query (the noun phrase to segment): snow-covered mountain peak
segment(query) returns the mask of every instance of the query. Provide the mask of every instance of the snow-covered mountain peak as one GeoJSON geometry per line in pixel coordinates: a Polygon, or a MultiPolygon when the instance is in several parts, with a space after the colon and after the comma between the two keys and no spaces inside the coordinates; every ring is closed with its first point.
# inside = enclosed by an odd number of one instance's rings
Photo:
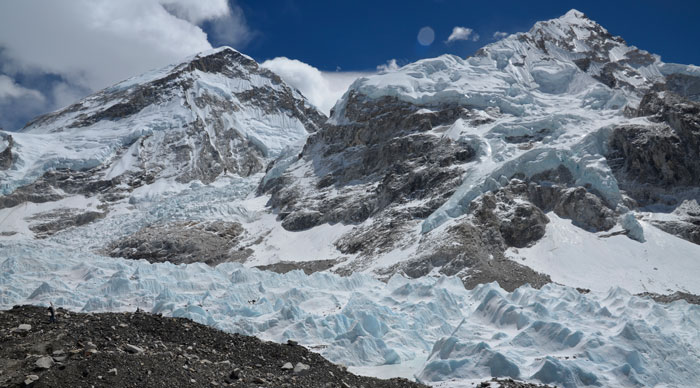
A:
{"type": "MultiPolygon", "coordinates": [[[[477,258],[492,258],[506,266],[516,266],[515,262],[502,260],[505,246],[523,249],[546,233],[545,224],[559,222],[552,212],[585,231],[585,235],[614,229],[635,247],[649,239],[648,247],[663,239],[641,221],[640,206],[676,197],[674,206],[695,194],[676,194],[693,191],[700,165],[687,155],[696,155],[693,118],[697,104],[685,105],[650,97],[663,88],[688,99],[697,98],[699,79],[696,67],[664,64],[658,57],[629,45],[574,9],[560,18],[536,23],[528,32],[515,34],[486,46],[468,59],[447,55],[420,60],[393,71],[358,79],[335,106],[328,124],[309,138],[300,159],[291,161],[286,173],[276,172],[263,186],[285,229],[292,231],[306,230],[320,225],[341,223],[350,229],[333,244],[341,251],[358,259],[345,261],[338,271],[372,270],[383,275],[401,271],[412,276],[423,276],[434,270],[471,279],[493,271],[492,261],[480,263],[477,258]],[[650,187],[669,180],[665,187],[650,187]],[[402,262],[397,257],[415,257],[402,262]],[[684,117],[682,123],[670,117],[684,117]],[[640,188],[639,179],[649,186],[640,188]]],[[[689,222],[681,221],[674,233],[692,241],[689,222]]],[[[493,277],[502,277],[504,273],[525,274],[528,269],[503,267],[493,277]]],[[[526,276],[531,284],[549,281],[532,274],[526,276]]]]}
{"type": "Polygon", "coordinates": [[[251,58],[229,47],[222,47],[198,54],[177,63],[126,80],[98,92],[64,109],[39,117],[28,124],[21,132],[12,134],[16,156],[10,168],[1,171],[4,191],[11,192],[16,187],[31,183],[47,171],[66,168],[76,170],[94,169],[93,178],[128,180],[133,187],[135,176],[141,185],[145,174],[150,182],[157,178],[172,178],[184,183],[196,179],[209,183],[221,174],[234,173],[246,176],[264,170],[266,164],[290,147],[301,147],[309,133],[317,130],[326,118],[295,89],[283,82],[279,76],[260,66],[251,58]],[[132,178],[117,178],[125,173],[132,178]]]}
{"type": "Polygon", "coordinates": [[[222,96],[266,89],[274,93],[282,91],[290,94],[296,99],[305,99],[296,90],[286,85],[276,74],[259,66],[252,58],[229,47],[221,47],[194,55],[176,64],[172,64],[128,79],[100,91],[70,106],[56,112],[41,116],[27,124],[21,131],[35,133],[61,132],[74,128],[83,128],[91,126],[101,120],[119,121],[140,113],[145,108],[152,105],[158,105],[177,96],[180,91],[191,89],[198,89],[200,94],[206,90],[209,94],[222,96]]]}
{"type": "Polygon", "coordinates": [[[594,21],[590,19],[583,13],[574,9],[572,9],[560,17],[545,21],[536,22],[528,33],[532,35],[538,35],[543,38],[571,38],[573,33],[576,39],[585,39],[592,35],[609,35],[606,29],[594,21]]]}

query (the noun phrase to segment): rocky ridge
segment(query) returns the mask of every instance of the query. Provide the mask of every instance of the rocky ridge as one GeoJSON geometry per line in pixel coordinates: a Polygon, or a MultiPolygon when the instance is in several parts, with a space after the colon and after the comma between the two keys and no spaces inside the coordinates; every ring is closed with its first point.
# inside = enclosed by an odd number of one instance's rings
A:
{"type": "MultiPolygon", "coordinates": [[[[426,387],[421,384],[398,378],[384,380],[351,374],[343,365],[335,365],[291,340],[286,344],[277,344],[237,334],[230,334],[181,318],[169,318],[143,312],[123,313],[82,314],[58,309],[56,323],[49,323],[46,308],[36,306],[16,306],[10,310],[0,312],[1,349],[0,354],[0,384],[4,387],[114,387],[148,386],[155,387],[206,387],[219,386],[242,387],[346,387],[426,387]]],[[[478,386],[510,388],[548,387],[543,385],[519,382],[511,379],[495,379],[478,386]]]]}
{"type": "Polygon", "coordinates": [[[203,387],[220,386],[243,387],[255,386],[280,387],[422,387],[423,385],[400,379],[383,380],[353,375],[344,367],[332,364],[319,355],[291,341],[287,344],[278,344],[262,341],[257,338],[225,333],[188,320],[141,313],[81,314],[58,309],[58,322],[50,325],[45,307],[17,306],[11,310],[0,312],[1,349],[0,354],[0,385],[7,387],[115,387],[146,386],[159,387],[203,387]]]}

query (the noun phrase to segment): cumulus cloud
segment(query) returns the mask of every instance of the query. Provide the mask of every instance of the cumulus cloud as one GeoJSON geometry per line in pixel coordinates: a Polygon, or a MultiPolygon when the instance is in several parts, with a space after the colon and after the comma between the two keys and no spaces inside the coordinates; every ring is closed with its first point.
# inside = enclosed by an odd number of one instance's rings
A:
{"type": "Polygon", "coordinates": [[[265,61],[260,65],[276,73],[287,83],[296,88],[313,104],[320,110],[328,115],[331,109],[352,83],[360,77],[371,73],[353,72],[323,72],[312,66],[301,61],[284,57],[279,57],[265,61]]]}
{"type": "Polygon", "coordinates": [[[0,69],[5,75],[17,79],[40,74],[61,82],[44,82],[46,88],[40,90],[48,100],[64,103],[70,98],[77,98],[135,75],[176,62],[188,56],[212,47],[201,25],[209,23],[219,40],[233,45],[245,43],[250,36],[242,11],[225,0],[75,0],[60,2],[49,0],[0,1],[0,69]]]}
{"type": "Polygon", "coordinates": [[[389,72],[398,70],[399,67],[397,63],[396,59],[390,59],[384,64],[378,65],[376,68],[378,72],[389,72]]]}
{"type": "Polygon", "coordinates": [[[494,39],[499,40],[504,38],[510,35],[506,32],[496,31],[495,33],[494,31],[493,37],[494,39]]]}
{"type": "Polygon", "coordinates": [[[10,130],[15,129],[24,123],[18,123],[27,118],[44,112],[47,108],[48,101],[39,91],[18,85],[12,78],[4,75],[0,75],[0,129],[5,129],[10,130]]]}
{"type": "Polygon", "coordinates": [[[26,98],[35,99],[40,101],[44,101],[44,96],[38,91],[26,88],[19,85],[15,83],[13,79],[5,75],[0,75],[0,101],[7,101],[13,99],[26,98]]]}
{"type": "Polygon", "coordinates": [[[447,39],[447,43],[449,43],[460,40],[470,40],[475,42],[479,40],[480,36],[471,28],[455,26],[452,32],[447,39]]]}
{"type": "Polygon", "coordinates": [[[229,13],[229,6],[227,0],[211,0],[207,1],[195,0],[159,0],[166,10],[178,17],[186,20],[192,23],[197,24],[209,19],[225,16],[229,13]]]}

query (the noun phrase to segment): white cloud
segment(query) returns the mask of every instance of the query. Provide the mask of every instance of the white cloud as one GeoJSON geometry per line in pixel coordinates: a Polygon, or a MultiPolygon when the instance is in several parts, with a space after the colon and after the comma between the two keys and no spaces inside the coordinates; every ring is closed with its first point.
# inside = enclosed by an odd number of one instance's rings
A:
{"type": "Polygon", "coordinates": [[[510,35],[510,34],[506,32],[496,31],[495,33],[494,31],[493,37],[494,39],[499,40],[504,38],[510,35]]]}
{"type": "Polygon", "coordinates": [[[376,68],[378,72],[388,72],[395,71],[399,69],[396,59],[390,59],[384,64],[378,65],[376,68]]]}
{"type": "Polygon", "coordinates": [[[15,83],[13,79],[5,75],[0,75],[0,102],[4,102],[8,100],[14,99],[27,98],[43,101],[44,97],[39,91],[26,88],[19,85],[15,83]]]}
{"type": "Polygon", "coordinates": [[[204,2],[181,0],[122,0],[117,2],[104,0],[77,0],[65,2],[46,0],[24,0],[20,2],[0,2],[0,43],[4,56],[15,62],[21,71],[32,71],[58,74],[69,82],[95,90],[148,70],[166,65],[194,53],[212,48],[205,32],[194,23],[208,19],[225,17],[230,13],[226,1],[204,2]]]}
{"type": "Polygon", "coordinates": [[[471,28],[455,26],[452,31],[447,40],[447,44],[459,40],[465,40],[478,41],[480,37],[478,33],[477,33],[471,28]]]}
{"type": "Polygon", "coordinates": [[[19,128],[30,118],[47,111],[50,102],[39,91],[18,85],[13,79],[5,75],[0,75],[0,129],[14,130],[19,128]]]}
{"type": "Polygon", "coordinates": [[[211,0],[207,1],[197,0],[159,0],[160,3],[170,12],[180,18],[195,24],[199,24],[206,20],[225,16],[229,14],[229,6],[227,0],[211,0]]]}
{"type": "Polygon", "coordinates": [[[353,81],[360,77],[371,74],[372,73],[352,72],[323,72],[312,66],[300,61],[283,57],[278,57],[273,59],[265,61],[260,65],[278,74],[285,82],[296,88],[313,104],[323,112],[328,115],[331,109],[339,98],[343,95],[353,81]]]}
{"type": "Polygon", "coordinates": [[[50,102],[44,109],[55,109],[85,95],[135,75],[176,62],[186,57],[211,48],[209,38],[201,26],[207,24],[218,42],[234,45],[243,44],[251,37],[241,9],[225,0],[73,0],[60,2],[51,0],[23,0],[19,1],[0,1],[0,71],[11,77],[35,78],[43,77],[47,80],[40,90],[50,102]]]}
{"type": "Polygon", "coordinates": [[[237,47],[247,44],[253,38],[254,34],[248,26],[242,9],[235,5],[231,5],[229,13],[224,16],[220,16],[212,19],[208,22],[211,26],[211,33],[216,40],[230,46],[237,47]]]}

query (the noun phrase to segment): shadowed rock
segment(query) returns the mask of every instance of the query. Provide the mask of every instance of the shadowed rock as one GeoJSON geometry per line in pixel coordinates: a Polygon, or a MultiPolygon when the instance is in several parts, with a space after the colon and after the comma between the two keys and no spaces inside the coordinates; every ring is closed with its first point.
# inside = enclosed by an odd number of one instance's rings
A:
{"type": "Polygon", "coordinates": [[[249,249],[237,249],[237,245],[244,232],[243,228],[239,223],[219,221],[205,222],[177,222],[148,226],[133,234],[120,239],[110,244],[106,250],[109,255],[115,257],[122,257],[135,260],[144,259],[150,262],[170,262],[176,264],[185,263],[202,262],[212,265],[227,261],[243,262],[253,252],[249,249]]]}

